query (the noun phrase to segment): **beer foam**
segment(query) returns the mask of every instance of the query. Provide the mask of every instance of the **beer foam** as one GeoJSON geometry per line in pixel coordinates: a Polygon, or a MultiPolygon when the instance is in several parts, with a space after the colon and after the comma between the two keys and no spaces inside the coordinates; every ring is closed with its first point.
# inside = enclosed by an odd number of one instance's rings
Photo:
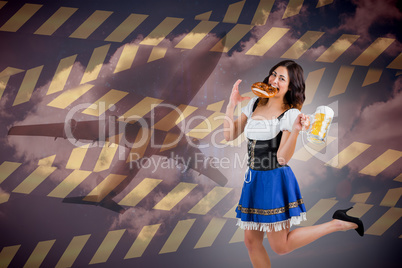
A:
{"type": "Polygon", "coordinates": [[[314,114],[313,124],[311,127],[309,140],[316,143],[320,143],[324,141],[328,131],[328,129],[332,121],[333,115],[334,117],[334,112],[330,107],[326,106],[318,106],[314,114]]]}
{"type": "Polygon", "coordinates": [[[334,114],[334,112],[330,107],[326,106],[321,106],[317,107],[315,114],[316,113],[321,113],[326,115],[326,117],[328,117],[333,118],[334,114]]]}

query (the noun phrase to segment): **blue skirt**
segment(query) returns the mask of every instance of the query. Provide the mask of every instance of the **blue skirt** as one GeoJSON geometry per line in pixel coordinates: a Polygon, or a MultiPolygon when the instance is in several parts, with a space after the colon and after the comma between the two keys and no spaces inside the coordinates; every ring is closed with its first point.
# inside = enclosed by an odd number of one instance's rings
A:
{"type": "Polygon", "coordinates": [[[259,171],[250,169],[246,172],[245,179],[238,207],[236,209],[236,217],[239,218],[237,225],[243,229],[264,231],[265,232],[274,230],[278,231],[301,223],[301,221],[306,220],[306,211],[299,187],[298,183],[293,172],[289,166],[286,166],[266,171],[259,171]]]}

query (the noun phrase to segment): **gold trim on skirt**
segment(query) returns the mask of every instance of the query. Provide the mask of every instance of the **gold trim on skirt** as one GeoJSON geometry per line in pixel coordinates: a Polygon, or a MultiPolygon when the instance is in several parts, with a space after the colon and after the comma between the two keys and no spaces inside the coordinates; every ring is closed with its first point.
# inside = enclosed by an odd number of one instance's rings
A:
{"type": "Polygon", "coordinates": [[[292,208],[295,208],[304,203],[303,199],[300,199],[296,201],[291,203],[283,207],[272,209],[263,209],[247,208],[243,207],[240,205],[238,205],[238,209],[241,213],[250,214],[264,215],[265,216],[274,215],[283,213],[292,208]]]}

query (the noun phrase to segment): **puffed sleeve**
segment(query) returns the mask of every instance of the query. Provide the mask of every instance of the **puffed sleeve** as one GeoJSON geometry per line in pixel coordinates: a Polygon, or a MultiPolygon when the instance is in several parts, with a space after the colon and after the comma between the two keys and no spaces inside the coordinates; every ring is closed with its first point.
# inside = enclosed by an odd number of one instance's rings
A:
{"type": "Polygon", "coordinates": [[[259,97],[255,97],[251,99],[246,106],[245,106],[241,109],[242,113],[243,113],[249,118],[251,115],[253,111],[253,106],[255,102],[258,98],[259,97]]]}
{"type": "Polygon", "coordinates": [[[292,128],[295,121],[297,117],[301,112],[297,109],[293,108],[285,112],[284,116],[281,118],[280,123],[280,130],[283,131],[283,130],[292,131],[292,128]]]}

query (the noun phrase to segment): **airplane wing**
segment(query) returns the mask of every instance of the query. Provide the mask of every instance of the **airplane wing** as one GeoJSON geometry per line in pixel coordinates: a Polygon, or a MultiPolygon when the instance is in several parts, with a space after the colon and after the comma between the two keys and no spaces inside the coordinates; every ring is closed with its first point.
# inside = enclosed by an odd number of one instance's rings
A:
{"type": "Polygon", "coordinates": [[[81,121],[71,120],[64,123],[39,124],[33,125],[12,126],[9,130],[7,135],[31,136],[38,136],[60,138],[74,138],[77,140],[90,140],[95,141],[99,140],[99,121],[81,121]]]}
{"type": "Polygon", "coordinates": [[[218,167],[213,164],[212,158],[208,156],[208,157],[197,148],[193,147],[185,151],[185,156],[182,157],[186,162],[182,164],[187,168],[190,168],[198,172],[199,175],[203,174],[210,179],[214,181],[221,186],[225,186],[228,181],[226,177],[221,172],[218,167]]]}
{"type": "MultiPolygon", "coordinates": [[[[226,185],[228,181],[225,175],[214,164],[211,157],[205,155],[198,147],[199,142],[197,139],[188,137],[184,135],[174,146],[174,147],[169,150],[167,150],[156,152],[153,154],[171,158],[173,155],[175,162],[176,160],[176,165],[180,165],[183,173],[189,169],[196,171],[200,175],[204,175],[218,184],[222,186],[226,185]],[[191,139],[190,141],[187,139],[191,139]]],[[[178,133],[179,131],[177,127],[174,127],[170,132],[174,133],[174,132],[178,133]]]]}
{"type": "MultiPolygon", "coordinates": [[[[188,104],[202,87],[217,65],[221,57],[222,53],[209,51],[211,45],[205,45],[188,51],[184,51],[174,54],[180,54],[174,65],[166,69],[171,70],[167,84],[160,85],[156,85],[156,90],[144,90],[143,87],[133,86],[129,84],[134,82],[144,85],[149,85],[148,81],[142,81],[144,78],[141,71],[137,77],[137,72],[124,72],[122,77],[117,76],[111,81],[112,86],[120,86],[119,81],[124,82],[125,86],[121,85],[121,88],[130,87],[130,91],[139,88],[142,93],[134,92],[130,94],[139,95],[144,95],[144,91],[147,96],[153,96],[165,100],[165,104],[171,104],[176,107],[179,104],[188,104]]],[[[59,138],[74,138],[78,140],[88,140],[97,141],[109,133],[107,122],[102,134],[102,122],[98,120],[90,121],[77,121],[73,119],[63,123],[42,124],[32,125],[12,126],[7,135],[41,136],[59,138]]],[[[157,109],[154,120],[165,114],[165,109],[157,109]]],[[[225,38],[223,38],[221,43],[225,44],[225,38]]],[[[111,133],[119,134],[119,130],[111,133]]],[[[177,114],[177,118],[170,120],[175,120],[181,115],[177,114]]],[[[142,68],[151,67],[151,64],[142,68]]],[[[172,64],[170,61],[165,64],[172,64]]],[[[226,34],[222,32],[222,37],[226,34]]]]}
{"type": "MultiPolygon", "coordinates": [[[[63,123],[40,124],[15,126],[11,127],[8,132],[8,135],[13,136],[37,136],[69,139],[94,141],[105,141],[112,136],[118,135],[124,133],[127,140],[133,141],[142,125],[137,122],[132,121],[130,122],[120,122],[117,117],[114,116],[106,120],[99,120],[77,121],[73,119],[63,123]]],[[[146,124],[150,124],[150,119],[143,119],[146,124]]],[[[111,140],[111,142],[119,143],[119,140],[111,140]]]]}

